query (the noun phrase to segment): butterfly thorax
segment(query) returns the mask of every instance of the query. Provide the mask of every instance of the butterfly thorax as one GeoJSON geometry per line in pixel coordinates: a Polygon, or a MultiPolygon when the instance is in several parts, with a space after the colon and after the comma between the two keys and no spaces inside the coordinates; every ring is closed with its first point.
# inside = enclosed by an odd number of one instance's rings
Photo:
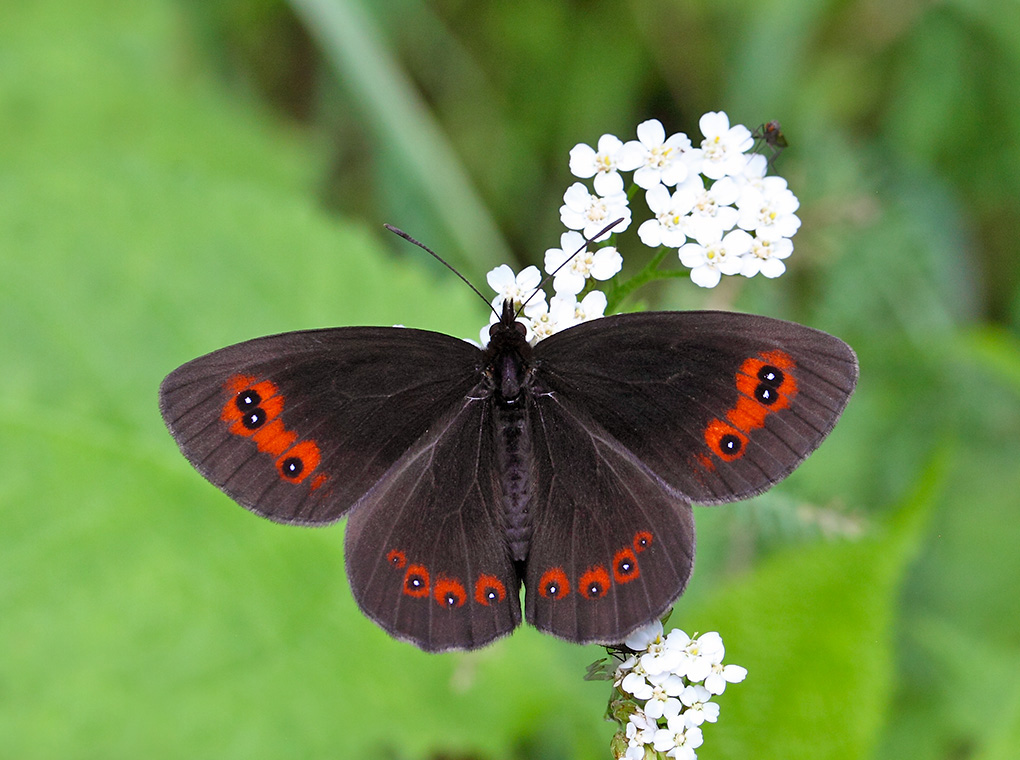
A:
{"type": "Polygon", "coordinates": [[[490,328],[490,341],[485,353],[485,376],[491,388],[493,423],[492,428],[497,461],[497,471],[502,499],[503,523],[514,560],[520,562],[526,559],[532,533],[532,502],[534,489],[532,441],[530,431],[528,391],[532,381],[532,349],[527,341],[523,323],[516,322],[512,304],[505,301],[501,319],[490,328]]]}

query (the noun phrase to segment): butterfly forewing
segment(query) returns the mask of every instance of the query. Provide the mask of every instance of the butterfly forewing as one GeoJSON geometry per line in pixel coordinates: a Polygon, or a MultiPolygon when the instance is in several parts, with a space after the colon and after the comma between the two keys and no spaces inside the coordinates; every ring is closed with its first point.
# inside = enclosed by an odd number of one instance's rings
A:
{"type": "Polygon", "coordinates": [[[756,495],[787,475],[817,447],[836,423],[857,381],[857,361],[848,345],[825,333],[788,322],[756,316],[721,312],[661,312],[623,315],[588,322],[548,338],[535,346],[538,382],[546,392],[565,397],[589,414],[615,441],[669,485],[695,503],[720,503],[756,495]]]}
{"type": "Polygon", "coordinates": [[[313,524],[335,521],[369,490],[435,420],[459,404],[478,381],[479,350],[468,343],[445,335],[418,330],[368,327],[303,331],[261,338],[225,348],[185,364],[166,377],[160,389],[160,405],[164,420],[185,456],[206,478],[244,506],[276,521],[313,524]]]}
{"type": "Polygon", "coordinates": [[[345,542],[346,565],[353,592],[362,610],[392,635],[411,641],[425,650],[474,649],[511,632],[520,622],[519,586],[503,529],[499,485],[494,465],[493,437],[489,424],[492,406],[481,387],[450,414],[435,422],[421,439],[397,461],[349,517],[345,542]]]}

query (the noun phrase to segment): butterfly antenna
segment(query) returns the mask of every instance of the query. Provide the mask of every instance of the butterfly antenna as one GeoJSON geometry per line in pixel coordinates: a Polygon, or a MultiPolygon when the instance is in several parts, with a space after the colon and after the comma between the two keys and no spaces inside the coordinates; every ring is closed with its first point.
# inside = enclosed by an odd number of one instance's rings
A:
{"type": "Polygon", "coordinates": [[[427,252],[452,272],[459,278],[486,303],[487,307],[491,309],[498,319],[500,315],[485,296],[464,276],[454,267],[431,249],[413,237],[401,230],[389,224],[384,224],[385,228],[427,252]]]}
{"type": "Polygon", "coordinates": [[[514,317],[520,316],[526,306],[535,295],[542,290],[546,283],[551,279],[576,256],[587,247],[589,243],[602,237],[605,233],[624,221],[622,217],[611,223],[590,238],[585,240],[583,244],[552,272],[547,275],[540,283],[528,298],[521,305],[514,317]]]}

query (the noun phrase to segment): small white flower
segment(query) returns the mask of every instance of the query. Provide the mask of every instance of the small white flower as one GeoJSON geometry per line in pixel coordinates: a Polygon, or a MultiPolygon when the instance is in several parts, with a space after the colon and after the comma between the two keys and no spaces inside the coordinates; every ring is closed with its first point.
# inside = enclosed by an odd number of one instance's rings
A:
{"type": "Polygon", "coordinates": [[[621,169],[627,171],[634,169],[634,183],[647,190],[660,183],[671,187],[687,178],[690,168],[685,154],[691,149],[691,143],[687,135],[678,132],[666,139],[664,127],[657,119],[650,119],[637,126],[637,140],[625,143],[617,159],[621,169]]]}
{"type": "Polygon", "coordinates": [[[603,292],[596,290],[592,290],[579,302],[574,301],[574,314],[575,324],[600,318],[604,316],[607,305],[607,300],[606,296],[603,292]]]}
{"type": "Polygon", "coordinates": [[[619,272],[622,267],[622,258],[615,247],[607,246],[594,253],[587,251],[585,238],[578,232],[572,230],[561,234],[561,247],[548,249],[545,253],[545,271],[549,274],[556,272],[553,283],[556,294],[575,295],[583,289],[587,278],[592,277],[601,281],[609,279],[619,272]]]}
{"type": "Polygon", "coordinates": [[[646,700],[652,697],[654,693],[653,687],[648,683],[644,669],[638,666],[625,676],[620,686],[621,690],[631,695],[640,700],[646,700]]]}
{"type": "Polygon", "coordinates": [[[681,247],[678,252],[682,264],[692,269],[690,277],[693,282],[701,287],[712,288],[718,284],[722,275],[734,275],[739,273],[743,266],[742,255],[751,249],[752,237],[744,230],[733,230],[720,239],[705,245],[697,243],[689,243],[681,247]]]}
{"type": "Polygon", "coordinates": [[[709,187],[696,189],[693,207],[685,223],[686,235],[703,245],[716,239],[736,226],[740,213],[732,204],[736,202],[740,195],[740,188],[731,178],[726,177],[712,183],[709,187]]]}
{"type": "Polygon", "coordinates": [[[685,684],[682,678],[672,673],[661,673],[654,675],[649,675],[647,680],[652,687],[652,696],[647,699],[644,709],[648,717],[657,720],[665,715],[679,713],[682,704],[678,698],[683,692],[685,688],[685,684]]]}
{"type": "Polygon", "coordinates": [[[665,752],[667,756],[679,760],[693,760],[697,757],[694,751],[703,744],[703,735],[701,729],[697,727],[687,727],[681,715],[669,720],[666,728],[657,730],[654,735],[653,746],[657,751],[665,752]]]}
{"type": "Polygon", "coordinates": [[[731,127],[726,113],[722,111],[705,113],[699,121],[699,126],[704,137],[700,148],[703,161],[700,172],[711,179],[719,179],[728,175],[738,175],[744,170],[746,163],[744,153],[752,147],[754,142],[750,131],[746,126],[738,125],[731,127]]]}
{"type": "Polygon", "coordinates": [[[687,220],[697,198],[695,188],[687,182],[671,194],[665,186],[657,184],[646,192],[646,203],[655,216],[641,224],[638,229],[638,234],[642,243],[653,248],[663,245],[667,247],[680,247],[687,239],[686,228],[687,220]]]}
{"type": "Polygon", "coordinates": [[[687,686],[678,698],[686,708],[682,713],[687,726],[701,726],[705,721],[716,723],[720,710],[719,705],[710,701],[712,694],[701,684],[687,686]]]}
{"type": "Polygon", "coordinates": [[[606,196],[624,191],[624,183],[619,174],[618,156],[624,144],[615,136],[606,133],[598,139],[597,150],[585,144],[578,144],[571,149],[569,156],[569,169],[574,176],[584,179],[594,177],[594,189],[599,195],[606,196]]]}
{"type": "Polygon", "coordinates": [[[576,323],[574,317],[574,304],[577,300],[572,297],[568,299],[553,297],[548,305],[542,300],[540,306],[532,307],[530,303],[525,309],[526,322],[529,329],[528,339],[530,343],[534,344],[549,336],[569,327],[576,323]]]}
{"type": "Polygon", "coordinates": [[[768,278],[774,278],[784,274],[786,267],[782,260],[790,256],[793,250],[792,241],[787,238],[780,238],[773,240],[766,238],[754,238],[750,250],[741,257],[742,263],[741,274],[749,278],[759,273],[768,278]]]}
{"type": "Polygon", "coordinates": [[[642,668],[650,677],[661,674],[671,674],[684,675],[677,671],[683,660],[683,653],[669,646],[667,639],[661,635],[661,624],[659,630],[659,635],[645,646],[643,653],[639,655],[639,661],[642,668]]]}
{"type": "MultiPolygon", "coordinates": [[[[534,266],[528,266],[516,275],[508,265],[503,264],[490,271],[487,275],[487,281],[490,287],[498,294],[492,303],[497,312],[502,310],[503,300],[509,300],[518,306],[534,294],[541,282],[542,276],[540,270],[534,266]]],[[[537,301],[544,301],[545,296],[544,292],[538,292],[529,304],[530,306],[537,301]]]]}
{"type": "Polygon", "coordinates": [[[765,177],[758,187],[748,187],[743,193],[739,203],[740,211],[738,223],[741,228],[754,232],[756,236],[769,238],[792,237],[800,227],[801,222],[794,212],[799,208],[799,200],[786,186],[786,181],[779,177],[765,177]]]}
{"type": "Polygon", "coordinates": [[[625,193],[621,192],[604,197],[591,194],[582,183],[578,182],[571,185],[564,194],[564,204],[560,209],[561,222],[569,229],[580,230],[585,238],[594,242],[605,239],[611,234],[623,232],[630,225],[631,213],[625,193]],[[618,219],[623,220],[604,235],[595,238],[605,227],[618,219]]]}
{"type": "Polygon", "coordinates": [[[628,741],[629,747],[640,747],[643,749],[645,745],[651,744],[655,732],[658,728],[654,720],[650,720],[644,713],[639,710],[629,716],[627,725],[625,731],[625,735],[628,741]]]}
{"type": "Polygon", "coordinates": [[[717,695],[723,693],[727,683],[738,683],[744,680],[747,674],[747,670],[741,666],[737,665],[726,665],[724,666],[720,663],[714,663],[711,667],[711,671],[708,676],[704,679],[705,688],[712,694],[717,695]]]}
{"type": "Polygon", "coordinates": [[[762,181],[766,176],[768,167],[768,162],[764,155],[760,154],[745,154],[746,162],[743,170],[739,173],[730,175],[734,180],[742,189],[746,188],[761,189],[762,181]]]}
{"type": "Polygon", "coordinates": [[[624,642],[624,646],[634,651],[639,652],[646,650],[648,646],[660,639],[663,633],[663,627],[660,620],[656,619],[646,625],[636,630],[630,634],[624,642]]]}

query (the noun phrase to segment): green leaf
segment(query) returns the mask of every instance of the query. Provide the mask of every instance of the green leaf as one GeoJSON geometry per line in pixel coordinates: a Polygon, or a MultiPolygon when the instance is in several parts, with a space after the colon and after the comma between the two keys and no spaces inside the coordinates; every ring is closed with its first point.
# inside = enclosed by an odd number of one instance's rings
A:
{"type": "Polygon", "coordinates": [[[729,687],[718,700],[722,708],[718,726],[704,725],[705,744],[698,752],[699,758],[749,757],[818,760],[854,760],[870,755],[885,719],[894,680],[895,612],[906,570],[916,553],[930,507],[940,491],[948,459],[944,454],[933,459],[912,497],[888,524],[877,525],[870,534],[858,541],[838,541],[776,553],[749,578],[732,583],[709,602],[687,611],[680,603],[672,621],[690,633],[718,630],[727,642],[726,661],[748,667],[746,681],[729,687]]]}

